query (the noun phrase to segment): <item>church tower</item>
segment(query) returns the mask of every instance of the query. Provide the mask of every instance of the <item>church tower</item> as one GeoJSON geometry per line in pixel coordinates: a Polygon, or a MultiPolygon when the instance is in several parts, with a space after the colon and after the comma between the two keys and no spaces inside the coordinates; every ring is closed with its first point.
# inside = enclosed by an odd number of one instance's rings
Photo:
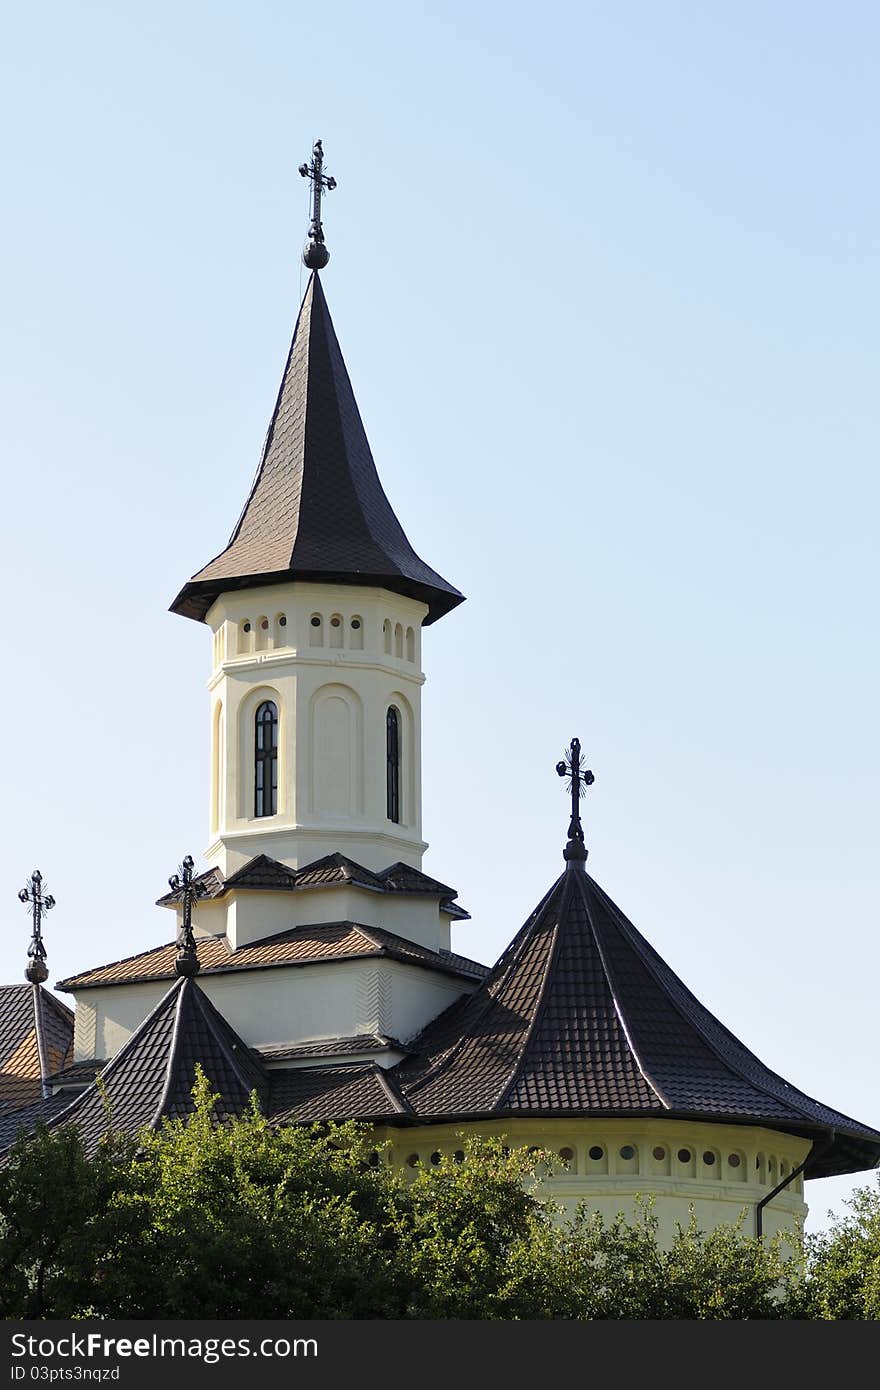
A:
{"type": "Polygon", "coordinates": [[[294,870],[338,851],[374,871],[398,862],[419,870],[424,849],[421,814],[421,631],[463,600],[463,595],[415,554],[382,488],[329,313],[319,273],[329,259],[320,218],[321,194],[336,183],[323,174],[321,143],[316,142],[311,163],[301,168],[313,183],[313,217],[303,259],[311,270],[255,481],[227,548],[184,585],[171,611],[207,623],[212,630],[210,843],[205,856],[227,878],[261,853],[294,870]]]}

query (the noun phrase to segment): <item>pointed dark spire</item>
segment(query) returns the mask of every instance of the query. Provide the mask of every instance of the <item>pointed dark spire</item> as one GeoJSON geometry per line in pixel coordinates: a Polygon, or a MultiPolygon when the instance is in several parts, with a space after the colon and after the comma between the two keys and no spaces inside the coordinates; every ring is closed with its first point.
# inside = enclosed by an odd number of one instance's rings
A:
{"type": "Polygon", "coordinates": [[[563,757],[556,765],[556,771],[559,776],[568,778],[568,789],[571,794],[571,815],[568,832],[568,840],[563,853],[565,860],[571,864],[584,864],[588,856],[580,814],[580,798],[585,795],[586,788],[592,785],[595,779],[593,773],[584,766],[579,739],[573,738],[563,757]]]}
{"type": "Polygon", "coordinates": [[[320,281],[314,272],[306,289],[260,465],[251,493],[226,549],[191,578],[171,605],[172,611],[202,621],[213,602],[224,591],[298,580],[382,587],[423,601],[429,609],[425,622],[429,624],[463,601],[463,595],[420,559],[410,545],[380,483],[320,281]]]}
{"type": "Polygon", "coordinates": [[[46,964],[46,951],[42,936],[42,921],[44,914],[55,906],[54,896],[43,892],[43,879],[39,869],[35,869],[28,883],[18,894],[19,900],[30,907],[32,918],[32,936],[27,950],[28,962],[25,972],[26,979],[33,984],[42,984],[48,977],[48,970],[46,964]]]}

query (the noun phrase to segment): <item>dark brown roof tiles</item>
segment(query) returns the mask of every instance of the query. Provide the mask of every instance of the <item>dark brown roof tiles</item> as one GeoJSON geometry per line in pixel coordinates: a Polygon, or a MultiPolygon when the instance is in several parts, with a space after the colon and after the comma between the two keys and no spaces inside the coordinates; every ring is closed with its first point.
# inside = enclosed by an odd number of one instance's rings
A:
{"type": "Polygon", "coordinates": [[[295,579],[378,586],[414,597],[428,605],[428,624],[462,601],[463,595],[415,555],[382,489],[318,276],[313,273],[304,296],[256,480],[227,548],[184,585],[171,610],[202,621],[216,596],[227,590],[295,579]]]}
{"type": "MultiPolygon", "coordinates": [[[[378,928],[344,922],[298,927],[232,951],[223,937],[198,938],[196,944],[202,975],[375,956],[384,956],[421,965],[449,974],[480,979],[488,972],[486,967],[454,953],[437,952],[378,928]]],[[[178,944],[170,943],[118,962],[80,973],[59,983],[58,988],[74,990],[104,985],[175,978],[178,944]]]]}

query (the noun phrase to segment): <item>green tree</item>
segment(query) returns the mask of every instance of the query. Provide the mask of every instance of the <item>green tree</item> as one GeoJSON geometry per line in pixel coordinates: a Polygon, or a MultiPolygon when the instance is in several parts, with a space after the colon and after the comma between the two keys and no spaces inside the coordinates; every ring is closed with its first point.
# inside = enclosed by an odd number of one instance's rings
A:
{"type": "Polygon", "coordinates": [[[880,1320],[880,1176],[874,1185],[858,1189],[846,1203],[849,1213],[835,1219],[831,1228],[808,1241],[808,1264],[810,1277],[803,1289],[804,1300],[800,1315],[820,1319],[843,1320],[880,1320]]]}
{"type": "Polygon", "coordinates": [[[194,1114],[130,1141],[110,1135],[87,1160],[75,1130],[61,1128],[18,1141],[0,1174],[0,1310],[7,1317],[480,1318],[773,1318],[809,1315],[799,1266],[730,1226],[703,1234],[693,1220],[662,1250],[650,1203],[632,1220],[605,1221],[584,1207],[569,1219],[541,1198],[536,1173],[551,1161],[549,1155],[507,1150],[499,1139],[463,1139],[461,1161],[449,1157],[406,1176],[383,1161],[367,1132],[355,1126],[273,1129],[256,1107],[237,1121],[217,1124],[210,1086],[198,1076],[194,1114]]]}

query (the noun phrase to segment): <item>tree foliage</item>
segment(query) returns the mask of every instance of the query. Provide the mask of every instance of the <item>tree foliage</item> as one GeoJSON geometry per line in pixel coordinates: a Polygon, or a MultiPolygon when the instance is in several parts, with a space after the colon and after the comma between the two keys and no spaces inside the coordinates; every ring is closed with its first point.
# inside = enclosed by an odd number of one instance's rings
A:
{"type": "Polygon", "coordinates": [[[18,1140],[0,1172],[0,1313],[7,1318],[183,1318],[711,1319],[880,1317],[880,1194],[855,1199],[852,1216],[811,1247],[806,1278],[803,1261],[786,1261],[777,1243],[766,1246],[729,1225],[704,1234],[693,1219],[664,1250],[657,1241],[657,1222],[647,1202],[632,1220],[607,1221],[584,1207],[569,1219],[541,1197],[536,1171],[550,1156],[506,1149],[500,1140],[470,1138],[461,1163],[450,1157],[405,1177],[376,1154],[368,1133],[356,1126],[273,1129],[256,1107],[238,1121],[217,1124],[209,1085],[201,1075],[195,1087],[195,1113],[131,1140],[110,1133],[88,1159],[75,1130],[63,1127],[18,1140]]]}

